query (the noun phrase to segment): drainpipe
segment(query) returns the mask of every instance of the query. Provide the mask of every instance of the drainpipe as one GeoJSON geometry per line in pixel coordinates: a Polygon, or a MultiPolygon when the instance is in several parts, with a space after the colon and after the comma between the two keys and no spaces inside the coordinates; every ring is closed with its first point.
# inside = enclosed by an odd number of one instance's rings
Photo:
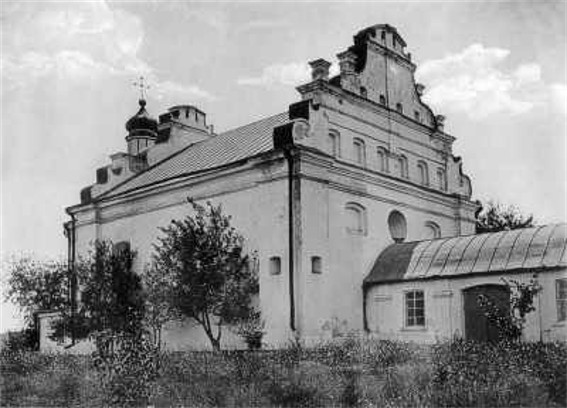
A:
{"type": "Polygon", "coordinates": [[[288,165],[288,236],[289,292],[289,322],[292,332],[296,331],[295,283],[294,281],[295,267],[295,229],[294,221],[295,217],[294,204],[295,183],[298,181],[295,176],[296,168],[295,154],[296,150],[293,138],[293,123],[288,123],[273,129],[273,143],[276,150],[282,150],[288,165]]]}
{"type": "Polygon", "coordinates": [[[369,333],[370,331],[368,327],[367,314],[367,309],[366,311],[367,303],[367,299],[366,301],[368,285],[364,282],[362,288],[363,293],[363,297],[362,301],[363,307],[363,329],[365,333],[369,333]]]}
{"type": "Polygon", "coordinates": [[[288,163],[288,247],[289,249],[288,253],[289,257],[288,259],[289,267],[289,280],[290,326],[292,331],[296,331],[295,312],[295,302],[294,283],[295,263],[294,258],[295,254],[294,245],[294,235],[295,231],[294,226],[294,204],[293,200],[294,186],[294,170],[295,164],[293,154],[293,147],[287,146],[284,150],[284,156],[288,163]]]}
{"type": "Polygon", "coordinates": [[[76,216],[67,209],[66,212],[71,218],[71,222],[68,240],[69,240],[68,257],[68,265],[71,278],[71,292],[70,296],[71,304],[71,312],[72,320],[71,331],[72,345],[76,344],[75,329],[75,318],[77,307],[77,286],[78,286],[75,263],[76,265],[76,216]]]}

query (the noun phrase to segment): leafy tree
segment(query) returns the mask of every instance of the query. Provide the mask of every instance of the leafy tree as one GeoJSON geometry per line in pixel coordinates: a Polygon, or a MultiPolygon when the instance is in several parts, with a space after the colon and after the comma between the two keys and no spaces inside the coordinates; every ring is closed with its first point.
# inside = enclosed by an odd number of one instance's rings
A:
{"type": "Polygon", "coordinates": [[[70,273],[66,264],[59,261],[50,261],[42,262],[28,258],[22,258],[8,262],[7,269],[8,273],[4,295],[5,300],[18,306],[23,314],[26,327],[20,338],[25,340],[27,346],[37,348],[38,334],[35,324],[35,313],[42,310],[59,311],[64,310],[70,306],[69,297],[70,273]]]}
{"type": "Polygon", "coordinates": [[[142,277],[145,294],[145,322],[152,330],[152,335],[155,346],[161,347],[161,337],[163,325],[169,321],[180,317],[178,312],[173,306],[171,300],[174,284],[172,280],[173,275],[162,268],[158,268],[151,266],[145,271],[142,277]]]}
{"type": "Polygon", "coordinates": [[[76,338],[82,339],[105,334],[114,335],[118,334],[137,335],[143,330],[142,322],[144,314],[144,295],[140,277],[132,269],[132,263],[135,253],[128,248],[113,244],[109,241],[96,241],[89,256],[78,261],[75,269],[77,274],[80,290],[80,300],[76,310],[67,309],[63,311],[61,319],[55,325],[54,337],[61,337],[67,328],[71,328],[76,338]]]}
{"type": "Polygon", "coordinates": [[[534,223],[533,215],[526,216],[521,213],[517,207],[513,206],[507,206],[489,201],[481,210],[477,217],[476,224],[476,233],[495,232],[507,230],[512,230],[533,227],[534,223]]]}
{"type": "Polygon", "coordinates": [[[178,311],[180,315],[192,319],[201,325],[215,350],[219,350],[223,324],[236,324],[252,314],[251,297],[259,291],[258,279],[254,270],[249,267],[249,257],[243,251],[244,238],[230,225],[230,217],[224,214],[220,206],[216,207],[207,201],[206,207],[189,200],[195,213],[182,220],[173,220],[168,227],[161,228],[163,235],[155,246],[152,268],[163,276],[169,276],[170,290],[168,298],[172,308],[178,311]]]}

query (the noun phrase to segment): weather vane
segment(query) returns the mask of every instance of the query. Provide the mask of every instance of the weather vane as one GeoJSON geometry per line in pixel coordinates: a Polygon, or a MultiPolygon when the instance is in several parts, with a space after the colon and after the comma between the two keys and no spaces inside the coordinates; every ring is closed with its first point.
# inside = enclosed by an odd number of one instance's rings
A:
{"type": "Polygon", "coordinates": [[[140,76],[138,81],[133,81],[133,85],[139,88],[140,94],[140,99],[145,101],[145,97],[147,96],[147,90],[151,87],[145,82],[145,78],[142,76],[140,76]]]}

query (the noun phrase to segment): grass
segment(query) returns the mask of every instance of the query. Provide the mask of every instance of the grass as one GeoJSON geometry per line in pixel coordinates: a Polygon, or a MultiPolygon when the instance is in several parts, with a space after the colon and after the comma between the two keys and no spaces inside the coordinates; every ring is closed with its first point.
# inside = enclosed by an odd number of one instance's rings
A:
{"type": "MultiPolygon", "coordinates": [[[[144,385],[150,392],[144,400],[139,399],[129,405],[162,407],[181,406],[212,407],[216,406],[277,407],[377,406],[392,407],[519,406],[558,407],[566,405],[567,346],[560,343],[515,343],[481,344],[457,340],[428,346],[386,341],[348,339],[311,348],[292,347],[282,350],[249,352],[245,351],[218,352],[162,353],[159,357],[157,377],[144,385]]],[[[110,401],[104,396],[108,389],[105,377],[96,369],[90,356],[43,355],[30,352],[5,352],[0,353],[0,402],[2,406],[65,406],[88,407],[106,406],[110,401]]],[[[138,374],[137,359],[121,367],[118,377],[114,377],[113,390],[132,386],[132,377],[123,382],[131,369],[138,374]]]]}

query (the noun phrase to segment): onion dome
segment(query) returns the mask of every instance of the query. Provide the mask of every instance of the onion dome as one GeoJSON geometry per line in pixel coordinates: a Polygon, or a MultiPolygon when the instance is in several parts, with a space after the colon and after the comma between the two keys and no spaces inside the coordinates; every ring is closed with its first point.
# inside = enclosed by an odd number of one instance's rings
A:
{"type": "Polygon", "coordinates": [[[144,136],[157,137],[157,128],[158,122],[153,118],[148,113],[145,108],[146,102],[144,99],[140,99],[139,102],[140,108],[138,112],[127,121],[125,126],[130,136],[144,136]]]}

